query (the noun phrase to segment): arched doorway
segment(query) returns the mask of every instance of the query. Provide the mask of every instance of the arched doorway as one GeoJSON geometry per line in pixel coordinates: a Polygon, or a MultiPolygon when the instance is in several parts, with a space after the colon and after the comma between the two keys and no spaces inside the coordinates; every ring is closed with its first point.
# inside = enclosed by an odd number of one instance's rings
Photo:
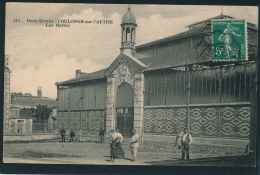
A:
{"type": "Polygon", "coordinates": [[[125,82],[118,87],[116,95],[116,128],[119,129],[120,133],[122,133],[122,135],[126,137],[130,137],[131,136],[131,132],[133,128],[134,120],[134,93],[133,89],[130,84],[129,84],[125,82]]]}

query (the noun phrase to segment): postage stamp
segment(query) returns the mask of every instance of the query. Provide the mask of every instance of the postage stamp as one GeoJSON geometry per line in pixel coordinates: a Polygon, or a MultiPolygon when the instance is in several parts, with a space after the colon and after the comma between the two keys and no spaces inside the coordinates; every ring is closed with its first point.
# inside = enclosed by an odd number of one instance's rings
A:
{"type": "Polygon", "coordinates": [[[212,20],[212,27],[213,37],[212,41],[213,49],[213,61],[240,61],[247,60],[247,34],[246,21],[244,20],[239,20],[231,19],[233,20],[228,19],[230,20],[212,20]]]}
{"type": "MultiPolygon", "coordinates": [[[[257,108],[256,101],[258,37],[258,6],[229,6],[179,5],[64,3],[29,3],[7,2],[6,7],[5,20],[3,20],[5,28],[5,56],[1,58],[4,63],[2,71],[4,76],[3,103],[3,145],[3,161],[9,174],[27,174],[26,170],[33,171],[25,164],[32,164],[35,170],[38,164],[77,165],[77,172],[84,173],[89,172],[89,166],[96,165],[103,174],[120,172],[114,170],[120,167],[140,166],[145,167],[170,167],[183,166],[195,167],[204,172],[203,166],[218,168],[226,167],[253,168],[257,165],[256,161],[257,151],[257,108]],[[99,166],[110,167],[114,171],[105,171],[99,166]],[[224,9],[230,16],[221,13],[224,9]],[[10,168],[12,163],[16,168],[10,168]],[[235,20],[240,17],[244,20],[235,20]]],[[[59,168],[59,174],[68,173],[67,169],[59,168]]],[[[42,170],[54,170],[40,166],[42,170]]]]}

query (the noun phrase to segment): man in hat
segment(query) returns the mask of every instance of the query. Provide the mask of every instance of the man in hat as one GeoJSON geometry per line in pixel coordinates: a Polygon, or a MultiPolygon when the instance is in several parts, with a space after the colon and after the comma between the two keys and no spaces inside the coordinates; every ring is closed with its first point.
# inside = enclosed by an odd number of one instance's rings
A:
{"type": "Polygon", "coordinates": [[[60,131],[62,142],[65,142],[65,136],[66,132],[64,128],[63,127],[60,131]]]}
{"type": "Polygon", "coordinates": [[[137,149],[139,146],[139,135],[137,134],[135,129],[132,130],[132,135],[130,147],[131,149],[133,159],[134,163],[136,161],[137,153],[137,149]]]}
{"type": "Polygon", "coordinates": [[[184,133],[181,138],[182,155],[182,159],[183,161],[185,157],[185,153],[186,153],[186,157],[188,161],[189,159],[189,146],[193,141],[193,140],[190,134],[189,133],[187,128],[185,128],[184,131],[184,133]]]}

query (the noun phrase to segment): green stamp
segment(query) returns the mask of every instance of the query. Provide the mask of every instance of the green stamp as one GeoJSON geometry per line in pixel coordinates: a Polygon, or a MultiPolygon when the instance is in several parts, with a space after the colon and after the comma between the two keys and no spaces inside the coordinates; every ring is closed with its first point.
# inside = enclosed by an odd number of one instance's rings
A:
{"type": "Polygon", "coordinates": [[[228,20],[212,20],[212,24],[213,40],[212,38],[213,46],[213,61],[240,61],[247,60],[247,29],[245,20],[241,20],[231,19],[233,20],[226,19],[228,20]]]}

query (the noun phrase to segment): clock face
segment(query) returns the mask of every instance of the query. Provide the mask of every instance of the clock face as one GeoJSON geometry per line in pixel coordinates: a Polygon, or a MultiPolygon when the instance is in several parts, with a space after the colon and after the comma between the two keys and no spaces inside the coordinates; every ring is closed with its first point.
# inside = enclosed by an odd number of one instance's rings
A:
{"type": "Polygon", "coordinates": [[[120,67],[119,65],[118,72],[119,73],[121,77],[126,77],[127,73],[128,73],[128,69],[127,66],[123,65],[121,65],[120,67]]]}

